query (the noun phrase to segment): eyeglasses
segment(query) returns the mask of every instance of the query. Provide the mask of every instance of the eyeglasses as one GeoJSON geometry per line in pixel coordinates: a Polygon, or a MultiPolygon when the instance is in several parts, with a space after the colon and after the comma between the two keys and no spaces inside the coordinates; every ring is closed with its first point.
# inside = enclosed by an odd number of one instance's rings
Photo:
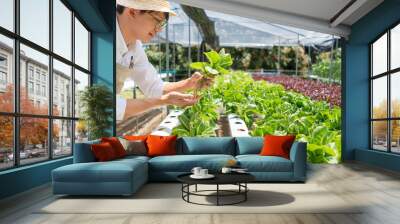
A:
{"type": "Polygon", "coordinates": [[[148,13],[157,23],[156,22],[155,28],[158,30],[160,30],[166,26],[168,22],[166,19],[161,20],[153,15],[152,13],[148,13]]]}

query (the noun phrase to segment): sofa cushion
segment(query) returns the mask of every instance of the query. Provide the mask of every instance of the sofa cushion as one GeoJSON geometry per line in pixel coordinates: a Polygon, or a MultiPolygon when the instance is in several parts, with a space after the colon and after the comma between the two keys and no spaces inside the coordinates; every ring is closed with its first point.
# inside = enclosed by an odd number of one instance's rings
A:
{"type": "Polygon", "coordinates": [[[278,156],[290,159],[289,154],[290,154],[290,150],[292,145],[295,140],[296,136],[295,135],[279,136],[270,135],[266,135],[264,138],[264,143],[260,155],[265,156],[278,156]]]}
{"type": "Polygon", "coordinates": [[[131,155],[146,156],[147,154],[147,150],[145,141],[139,140],[128,140],[124,138],[118,138],[123,146],[126,152],[126,156],[131,155]]]}
{"type": "Polygon", "coordinates": [[[263,146],[263,137],[236,137],[236,155],[253,154],[258,154],[260,153],[263,146]]]}
{"type": "Polygon", "coordinates": [[[176,153],[176,142],[177,136],[163,136],[149,135],[146,141],[148,149],[148,156],[154,157],[154,156],[175,155],[176,153]]]}
{"type": "Polygon", "coordinates": [[[117,137],[104,137],[100,139],[102,140],[100,141],[104,142],[108,142],[112,147],[114,151],[117,158],[121,158],[126,156],[126,152],[123,146],[117,137]]]}
{"type": "Polygon", "coordinates": [[[52,171],[53,181],[64,182],[128,182],[132,181],[132,177],[135,173],[142,172],[146,172],[142,174],[147,176],[147,164],[146,162],[136,159],[126,160],[117,160],[106,162],[79,163],[67,165],[56,169],[52,171]]]}
{"type": "Polygon", "coordinates": [[[100,161],[101,162],[113,160],[118,158],[115,151],[112,146],[109,142],[104,142],[97,144],[93,144],[91,145],[91,149],[96,159],[96,161],[100,161]]]}
{"type": "Polygon", "coordinates": [[[235,157],[238,161],[241,168],[247,168],[249,172],[292,172],[293,170],[293,164],[291,160],[286,159],[282,157],[274,156],[270,156],[250,155],[239,155],[235,157]]]}
{"type": "Polygon", "coordinates": [[[230,137],[183,137],[179,143],[177,150],[177,154],[191,155],[212,154],[216,154],[235,155],[235,143],[234,138],[230,137]]]}
{"type": "Polygon", "coordinates": [[[149,170],[154,172],[155,171],[159,171],[168,172],[172,171],[177,172],[191,172],[192,167],[202,167],[208,169],[213,172],[219,171],[227,162],[227,161],[231,159],[236,159],[230,155],[220,155],[210,154],[208,155],[185,155],[163,156],[155,157],[149,160],[149,170]]]}
{"type": "Polygon", "coordinates": [[[127,140],[135,140],[146,141],[146,140],[148,136],[149,135],[133,135],[131,136],[127,135],[122,137],[125,138],[127,140]]]}

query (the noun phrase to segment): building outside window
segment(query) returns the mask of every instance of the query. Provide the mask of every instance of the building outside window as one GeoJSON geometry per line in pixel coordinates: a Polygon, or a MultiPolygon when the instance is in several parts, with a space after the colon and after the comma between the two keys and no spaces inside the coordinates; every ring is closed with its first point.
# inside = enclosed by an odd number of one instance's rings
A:
{"type": "Polygon", "coordinates": [[[28,70],[29,78],[29,79],[33,80],[34,78],[34,70],[32,66],[29,66],[29,72],[28,70]]]}
{"type": "Polygon", "coordinates": [[[7,76],[6,72],[2,71],[0,71],[0,84],[5,85],[7,84],[7,76]]]}
{"type": "Polygon", "coordinates": [[[46,74],[44,73],[43,72],[41,76],[42,78],[42,82],[44,82],[45,84],[46,80],[46,74]]]}
{"type": "Polygon", "coordinates": [[[28,88],[29,94],[34,94],[34,83],[31,81],[29,81],[28,84],[28,88]]]}
{"type": "Polygon", "coordinates": [[[46,97],[46,86],[43,86],[42,84],[42,96],[46,97]]]}
{"type": "Polygon", "coordinates": [[[7,75],[8,63],[7,56],[3,54],[0,54],[0,89],[2,89],[4,91],[7,85],[7,75]]]}

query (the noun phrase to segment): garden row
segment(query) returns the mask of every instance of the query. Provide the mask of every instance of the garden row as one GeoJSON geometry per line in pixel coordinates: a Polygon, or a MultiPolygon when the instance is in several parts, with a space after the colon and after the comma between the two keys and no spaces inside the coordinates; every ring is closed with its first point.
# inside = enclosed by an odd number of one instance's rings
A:
{"type": "Polygon", "coordinates": [[[253,77],[256,80],[265,80],[269,82],[274,83],[280,84],[284,86],[286,90],[291,90],[302,94],[309,97],[314,100],[319,101],[324,101],[328,102],[332,105],[341,106],[341,85],[334,83],[327,83],[315,80],[310,80],[295,76],[280,75],[278,76],[266,76],[254,74],[253,77]]]}

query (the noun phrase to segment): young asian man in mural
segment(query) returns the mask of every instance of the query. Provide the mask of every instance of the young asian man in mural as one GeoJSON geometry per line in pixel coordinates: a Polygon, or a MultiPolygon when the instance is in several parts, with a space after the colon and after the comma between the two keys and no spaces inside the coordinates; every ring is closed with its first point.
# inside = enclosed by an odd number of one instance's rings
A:
{"type": "Polygon", "coordinates": [[[128,118],[142,113],[151,109],[166,105],[187,106],[194,104],[199,100],[191,94],[185,93],[189,90],[210,85],[213,80],[208,80],[205,85],[200,86],[202,75],[196,71],[190,78],[177,82],[168,83],[162,81],[154,66],[150,63],[144,50],[142,44],[150,41],[167,23],[170,16],[177,15],[171,10],[169,2],[162,0],[117,0],[116,40],[116,45],[117,81],[116,85],[117,101],[117,120],[124,120],[128,118]],[[122,88],[126,80],[133,80],[134,82],[144,94],[145,98],[141,99],[126,99],[121,96],[122,88]]]}

